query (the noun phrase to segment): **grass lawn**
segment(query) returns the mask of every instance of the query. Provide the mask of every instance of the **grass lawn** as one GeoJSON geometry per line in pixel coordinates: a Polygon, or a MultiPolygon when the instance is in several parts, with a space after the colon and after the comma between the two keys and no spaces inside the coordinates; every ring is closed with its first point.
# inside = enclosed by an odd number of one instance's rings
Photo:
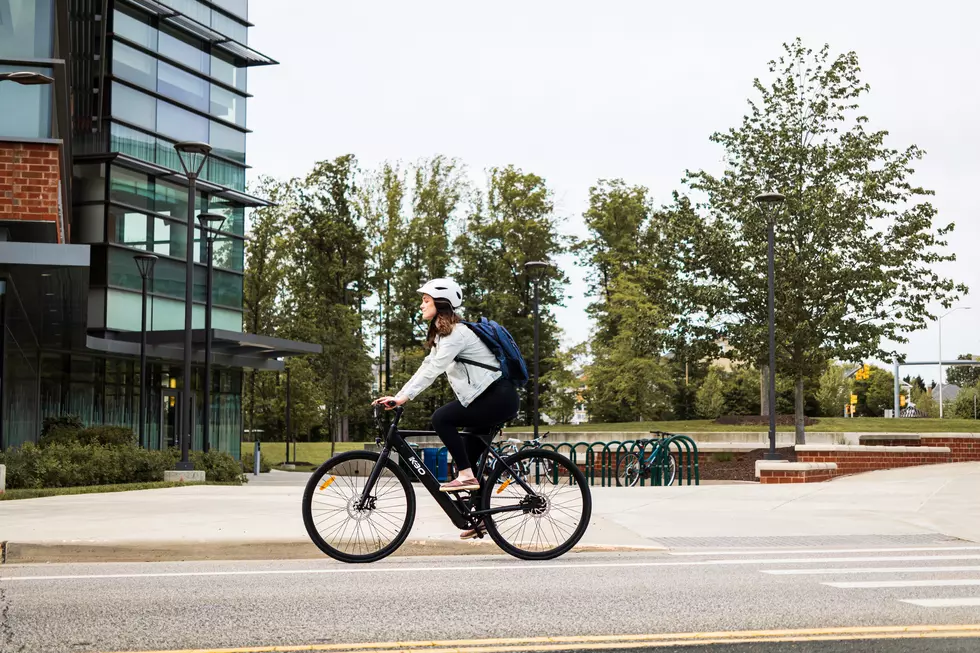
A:
{"type": "MultiPolygon", "coordinates": [[[[296,471],[311,471],[329,458],[331,445],[329,442],[317,442],[309,443],[299,442],[296,446],[296,460],[312,464],[308,466],[298,466],[296,471]]],[[[277,466],[285,462],[285,442],[261,442],[261,455],[263,460],[273,467],[277,466]]],[[[360,450],[364,448],[365,442],[348,442],[344,443],[336,443],[335,453],[340,453],[352,450],[360,450]]],[[[248,442],[243,442],[241,452],[251,454],[254,450],[254,443],[248,442]]],[[[290,458],[294,457],[290,446],[290,458]]]]}
{"type": "MultiPolygon", "coordinates": [[[[899,419],[877,418],[818,418],[817,424],[806,427],[807,432],[884,432],[905,433],[928,432],[955,432],[980,433],[980,421],[967,419],[945,419],[907,418],[899,419]]],[[[558,432],[594,431],[605,431],[644,432],[654,430],[679,433],[702,432],[768,432],[768,425],[725,425],[717,424],[712,420],[691,420],[683,421],[642,422],[573,425],[544,425],[540,427],[541,433],[550,430],[558,432]]],[[[532,431],[531,427],[508,427],[507,432],[520,431],[525,432],[532,431]]],[[[795,429],[789,425],[778,425],[776,430],[790,432],[795,429]]]]}
{"type": "Polygon", "coordinates": [[[56,488],[28,489],[12,489],[0,494],[0,500],[12,500],[36,498],[65,495],[70,495],[156,489],[196,485],[201,485],[201,483],[159,482],[142,483],[56,488]]]}

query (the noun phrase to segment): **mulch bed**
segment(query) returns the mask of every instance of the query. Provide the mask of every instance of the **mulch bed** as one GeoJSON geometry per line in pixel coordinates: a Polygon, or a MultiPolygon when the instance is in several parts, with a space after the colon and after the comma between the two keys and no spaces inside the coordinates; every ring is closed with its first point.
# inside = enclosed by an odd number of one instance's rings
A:
{"type": "MultiPolygon", "coordinates": [[[[767,447],[749,451],[724,454],[701,452],[699,456],[699,466],[700,480],[720,480],[757,481],[755,474],[755,462],[762,459],[769,450],[767,447]],[[731,460],[724,461],[718,460],[729,455],[733,456],[731,460]]],[[[794,447],[778,447],[775,452],[791,462],[796,462],[796,453],[794,447]]]]}

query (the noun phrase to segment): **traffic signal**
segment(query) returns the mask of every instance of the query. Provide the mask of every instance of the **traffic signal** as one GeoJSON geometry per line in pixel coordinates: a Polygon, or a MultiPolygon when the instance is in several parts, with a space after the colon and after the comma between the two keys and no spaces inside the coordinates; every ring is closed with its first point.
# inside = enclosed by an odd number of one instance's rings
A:
{"type": "Polygon", "coordinates": [[[906,399],[905,395],[901,395],[899,396],[900,402],[900,407],[904,408],[906,405],[906,399]]]}

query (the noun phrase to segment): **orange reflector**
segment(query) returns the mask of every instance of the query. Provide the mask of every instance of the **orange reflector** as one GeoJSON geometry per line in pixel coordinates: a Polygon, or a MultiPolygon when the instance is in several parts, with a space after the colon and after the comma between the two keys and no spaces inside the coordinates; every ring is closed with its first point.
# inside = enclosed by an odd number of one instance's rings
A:
{"type": "Polygon", "coordinates": [[[501,485],[496,492],[496,493],[500,493],[504,490],[512,483],[513,479],[511,478],[509,479],[508,479],[503,483],[501,485]]]}
{"type": "Polygon", "coordinates": [[[329,485],[333,483],[336,477],[335,476],[331,476],[330,478],[325,481],[320,485],[319,490],[322,491],[328,487],[329,485]]]}

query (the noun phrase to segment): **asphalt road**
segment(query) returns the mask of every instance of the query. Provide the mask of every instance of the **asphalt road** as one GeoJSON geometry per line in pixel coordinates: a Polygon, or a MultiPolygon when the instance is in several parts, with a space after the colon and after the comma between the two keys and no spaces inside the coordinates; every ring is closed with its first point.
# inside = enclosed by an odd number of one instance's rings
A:
{"type": "MultiPolygon", "coordinates": [[[[711,653],[766,653],[797,650],[815,653],[980,651],[980,545],[965,543],[952,546],[720,551],[693,550],[651,554],[571,554],[552,562],[528,563],[500,556],[390,559],[373,565],[349,566],[327,560],[264,562],[204,562],[139,564],[9,565],[0,566],[0,652],[41,652],[142,651],[287,646],[313,651],[332,644],[335,650],[358,650],[364,642],[453,641],[428,650],[468,650],[464,640],[484,639],[483,650],[591,650],[599,642],[625,650],[691,650],[682,643],[721,641],[710,646],[711,653]],[[936,626],[913,632],[915,639],[890,639],[903,634],[896,628],[872,640],[812,641],[822,635],[809,631],[781,635],[756,631],[849,628],[831,637],[876,637],[868,627],[936,626]],[[971,631],[948,630],[948,625],[973,625],[971,631]],[[780,635],[789,641],[765,642],[780,635]]],[[[375,650],[402,650],[407,647],[379,646],[375,650]]]]}

